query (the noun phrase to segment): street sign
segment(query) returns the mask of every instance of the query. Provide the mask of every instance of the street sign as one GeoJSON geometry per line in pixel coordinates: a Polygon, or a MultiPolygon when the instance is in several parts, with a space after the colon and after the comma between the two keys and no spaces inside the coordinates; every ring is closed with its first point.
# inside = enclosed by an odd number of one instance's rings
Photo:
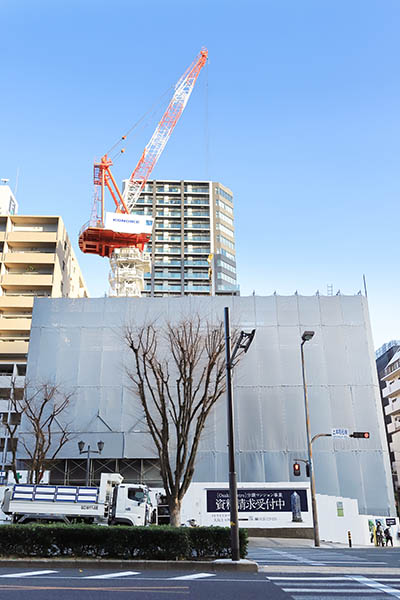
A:
{"type": "Polygon", "coordinates": [[[333,428],[331,431],[331,433],[332,437],[341,438],[348,438],[350,433],[348,428],[333,428]]]}

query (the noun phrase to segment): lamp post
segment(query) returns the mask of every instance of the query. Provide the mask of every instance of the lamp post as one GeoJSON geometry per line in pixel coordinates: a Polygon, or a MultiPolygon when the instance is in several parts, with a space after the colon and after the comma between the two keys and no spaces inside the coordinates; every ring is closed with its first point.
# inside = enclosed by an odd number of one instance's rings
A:
{"type": "Polygon", "coordinates": [[[227,418],[228,440],[229,466],[229,486],[230,508],[231,546],[232,561],[240,561],[240,555],[238,516],[237,477],[235,467],[234,442],[234,418],[233,399],[232,374],[235,358],[240,348],[246,353],[251,344],[255,334],[255,328],[249,333],[241,332],[232,352],[231,351],[231,342],[229,312],[229,307],[224,307],[225,334],[226,375],[227,401],[227,418]]]}
{"type": "Polygon", "coordinates": [[[304,343],[312,339],[314,335],[314,331],[306,331],[302,334],[301,351],[302,377],[303,383],[304,401],[305,411],[306,429],[308,453],[308,460],[310,475],[310,485],[314,535],[314,545],[319,548],[320,544],[319,529],[315,489],[315,481],[312,454],[312,443],[310,431],[310,425],[309,412],[307,388],[305,373],[304,348],[304,343]]]}
{"type": "Polygon", "coordinates": [[[87,454],[86,469],[86,486],[90,486],[90,454],[101,454],[104,447],[104,441],[98,441],[97,444],[98,450],[92,450],[89,443],[86,450],[84,450],[85,444],[82,440],[78,442],[78,446],[80,455],[87,454]]]}

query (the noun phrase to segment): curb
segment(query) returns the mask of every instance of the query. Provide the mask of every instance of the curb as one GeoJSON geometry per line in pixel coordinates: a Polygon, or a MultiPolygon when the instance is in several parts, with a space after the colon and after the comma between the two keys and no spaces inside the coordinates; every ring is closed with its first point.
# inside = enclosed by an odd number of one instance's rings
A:
{"type": "Polygon", "coordinates": [[[257,573],[259,568],[256,562],[248,560],[232,561],[228,560],[206,561],[178,561],[126,560],[100,559],[77,559],[35,558],[0,558],[0,567],[28,567],[39,566],[69,568],[100,568],[104,569],[133,567],[137,569],[170,570],[181,570],[204,571],[205,569],[215,571],[240,571],[257,573]]]}

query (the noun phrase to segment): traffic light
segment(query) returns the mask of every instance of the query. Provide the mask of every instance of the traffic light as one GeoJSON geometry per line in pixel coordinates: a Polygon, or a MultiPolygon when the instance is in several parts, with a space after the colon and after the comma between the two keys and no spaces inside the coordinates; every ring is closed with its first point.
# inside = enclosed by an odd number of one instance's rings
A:
{"type": "Polygon", "coordinates": [[[301,475],[301,471],[300,464],[297,462],[296,461],[293,465],[293,472],[294,476],[299,476],[301,475]]]}
{"type": "Polygon", "coordinates": [[[310,465],[307,461],[306,463],[306,476],[309,477],[310,477],[310,465]]]}
{"type": "Polygon", "coordinates": [[[368,432],[353,432],[349,437],[356,438],[370,439],[370,433],[368,432]]]}

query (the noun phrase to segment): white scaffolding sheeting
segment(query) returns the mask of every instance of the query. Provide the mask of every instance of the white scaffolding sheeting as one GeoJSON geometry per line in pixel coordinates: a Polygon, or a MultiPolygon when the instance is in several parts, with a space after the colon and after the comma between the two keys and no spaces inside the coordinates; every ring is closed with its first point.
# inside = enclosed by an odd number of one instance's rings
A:
{"type": "MultiPolygon", "coordinates": [[[[297,295],[288,297],[168,297],[162,298],[36,299],[34,305],[27,374],[28,380],[65,382],[76,391],[70,417],[77,437],[62,449],[58,458],[79,458],[76,439],[83,438],[94,445],[100,436],[104,443],[104,458],[154,458],[156,454],[151,438],[144,431],[142,411],[125,368],[130,356],[123,338],[123,328],[129,323],[156,322],[160,328],[166,320],[174,324],[186,315],[200,315],[202,322],[223,320],[224,306],[230,306],[232,326],[247,331],[256,328],[254,343],[234,370],[234,388],[237,480],[244,482],[309,481],[293,477],[293,461],[307,456],[300,350],[301,334],[306,330],[316,331],[313,339],[304,347],[310,411],[311,434],[330,433],[332,428],[343,427],[355,431],[370,431],[370,440],[321,438],[313,444],[317,493],[357,499],[362,514],[395,515],[392,480],[366,298],[362,296],[321,296],[305,297],[297,295]]],[[[193,481],[226,481],[228,476],[226,421],[226,399],[222,397],[211,414],[200,444],[193,481]]]]}

